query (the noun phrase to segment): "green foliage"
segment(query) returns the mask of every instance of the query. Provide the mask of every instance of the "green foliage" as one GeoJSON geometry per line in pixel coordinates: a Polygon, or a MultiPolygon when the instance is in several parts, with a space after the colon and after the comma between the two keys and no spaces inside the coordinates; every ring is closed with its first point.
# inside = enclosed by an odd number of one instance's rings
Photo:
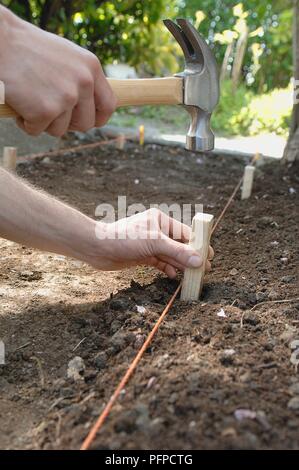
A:
{"type": "Polygon", "coordinates": [[[247,89],[244,85],[240,85],[236,93],[232,94],[231,81],[226,81],[222,86],[220,102],[212,118],[212,126],[218,133],[230,135],[256,135],[265,132],[273,132],[280,135],[287,135],[289,129],[292,106],[292,91],[290,86],[286,89],[275,89],[269,93],[259,95],[255,95],[252,91],[247,89]]]}
{"type": "MultiPolygon", "coordinates": [[[[243,80],[252,88],[259,93],[267,91],[277,87],[287,87],[292,73],[292,23],[293,13],[291,0],[262,1],[258,0],[242,0],[243,10],[247,15],[245,19],[250,32],[249,40],[243,66],[243,80]],[[253,44],[258,44],[262,53],[259,58],[259,66],[256,68],[254,53],[253,44]],[[257,35],[251,34],[257,31],[257,35]]],[[[226,48],[225,39],[222,44],[217,39],[217,35],[222,35],[224,31],[236,31],[237,16],[233,9],[241,2],[237,1],[223,0],[182,0],[181,5],[181,15],[195,19],[197,10],[202,10],[206,15],[199,28],[203,35],[208,38],[215,53],[218,63],[222,64],[226,48]]]]}
{"type": "Polygon", "coordinates": [[[146,74],[164,74],[176,72],[181,62],[179,48],[160,20],[166,17],[172,18],[182,16],[190,18],[210,43],[221,66],[227,46],[227,38],[236,34],[241,23],[245,21],[251,32],[242,70],[243,81],[257,92],[264,92],[274,88],[288,86],[292,70],[292,0],[245,0],[241,3],[237,0],[171,0],[84,0],[5,0],[2,2],[21,16],[41,27],[62,35],[73,40],[97,54],[103,63],[125,62],[137,67],[140,72],[146,74]]]}
{"type": "Polygon", "coordinates": [[[84,0],[73,1],[65,0],[57,0],[53,1],[45,0],[7,0],[3,2],[17,14],[43,28],[71,39],[81,46],[87,48],[99,56],[103,64],[122,62],[135,66],[144,74],[175,73],[178,69],[176,55],[180,55],[180,50],[177,44],[171,37],[161,21],[165,17],[173,17],[177,11],[176,6],[176,1],[160,0],[151,1],[133,0],[112,0],[108,1],[84,0]]]}

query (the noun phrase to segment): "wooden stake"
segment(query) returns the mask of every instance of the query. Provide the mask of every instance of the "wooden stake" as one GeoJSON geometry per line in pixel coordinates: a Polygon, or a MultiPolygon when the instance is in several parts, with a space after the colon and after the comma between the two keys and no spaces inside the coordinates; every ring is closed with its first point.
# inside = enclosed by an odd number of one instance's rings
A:
{"type": "Polygon", "coordinates": [[[14,147],[4,147],[3,156],[3,168],[10,171],[15,171],[16,167],[17,149],[14,147]]]}
{"type": "Polygon", "coordinates": [[[144,125],[140,125],[139,128],[139,143],[142,147],[144,144],[144,125]]]}
{"type": "Polygon", "coordinates": [[[198,300],[202,290],[206,263],[208,255],[210,238],[214,219],[213,215],[202,213],[197,213],[193,219],[192,224],[192,230],[189,245],[201,255],[203,262],[202,266],[199,268],[188,268],[185,270],[181,293],[181,300],[188,301],[194,301],[198,300]]]}
{"type": "Polygon", "coordinates": [[[123,150],[125,145],[126,139],[124,134],[121,134],[117,136],[116,144],[116,148],[120,150],[123,150]]]}
{"type": "Polygon", "coordinates": [[[255,168],[254,166],[248,165],[245,168],[244,172],[242,190],[241,198],[242,200],[247,199],[251,196],[252,189],[254,176],[255,168]]]}

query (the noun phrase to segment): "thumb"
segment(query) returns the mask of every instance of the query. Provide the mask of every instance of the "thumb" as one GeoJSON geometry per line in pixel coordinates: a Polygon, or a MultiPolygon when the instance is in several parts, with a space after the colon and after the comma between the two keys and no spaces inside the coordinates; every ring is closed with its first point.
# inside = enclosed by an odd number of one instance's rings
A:
{"type": "Polygon", "coordinates": [[[155,256],[167,256],[171,260],[182,265],[187,268],[198,268],[202,265],[203,261],[201,256],[194,250],[190,246],[176,241],[166,236],[165,236],[160,239],[156,240],[157,244],[154,248],[155,256]]]}

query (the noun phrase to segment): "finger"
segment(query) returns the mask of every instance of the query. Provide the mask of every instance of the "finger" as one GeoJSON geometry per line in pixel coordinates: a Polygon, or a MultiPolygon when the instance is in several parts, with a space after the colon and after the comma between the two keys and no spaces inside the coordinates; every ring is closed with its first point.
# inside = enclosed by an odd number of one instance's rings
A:
{"type": "Polygon", "coordinates": [[[167,275],[169,278],[174,279],[175,279],[177,274],[176,271],[175,267],[170,264],[160,260],[154,257],[152,257],[147,260],[146,264],[152,266],[156,268],[167,275]]]}
{"type": "Polygon", "coordinates": [[[53,118],[45,120],[40,119],[39,121],[32,121],[24,120],[23,118],[21,128],[28,134],[32,136],[37,136],[39,135],[47,129],[51,123],[52,119],[53,118]]]}
{"type": "Polygon", "coordinates": [[[155,256],[160,258],[164,256],[168,257],[171,261],[172,266],[176,263],[181,264],[184,268],[188,267],[193,268],[199,268],[202,264],[202,258],[197,252],[187,245],[176,241],[162,234],[162,239],[152,240],[152,251],[155,256]]]}
{"type": "Polygon", "coordinates": [[[115,110],[117,105],[117,99],[113,92],[102,71],[101,71],[97,77],[95,83],[95,97],[96,116],[95,120],[96,124],[96,127],[100,127],[104,125],[109,119],[111,115],[115,110]]]}
{"type": "Polygon", "coordinates": [[[156,266],[160,271],[165,273],[169,278],[174,279],[176,278],[176,273],[177,275],[175,268],[169,264],[162,261],[159,261],[156,266]]]}
{"type": "Polygon", "coordinates": [[[214,257],[214,253],[215,254],[213,249],[210,245],[209,247],[208,258],[208,260],[212,261],[210,260],[213,260],[214,257]]]}
{"type": "Polygon", "coordinates": [[[95,127],[95,114],[96,116],[94,97],[90,97],[88,98],[81,98],[76,106],[73,110],[69,126],[69,130],[74,131],[78,131],[85,132],[91,128],[95,127]]]}
{"type": "Polygon", "coordinates": [[[65,112],[58,117],[58,118],[54,120],[46,130],[47,133],[55,137],[60,137],[64,135],[67,131],[69,128],[72,115],[72,110],[65,112]]]}
{"type": "Polygon", "coordinates": [[[171,265],[170,264],[166,264],[165,266],[165,270],[164,271],[167,276],[171,279],[175,279],[177,277],[177,273],[175,268],[171,265]]]}
{"type": "Polygon", "coordinates": [[[205,266],[205,271],[206,273],[210,272],[212,268],[211,265],[210,261],[208,260],[207,259],[205,266]]]}
{"type": "MultiPolygon", "coordinates": [[[[168,264],[170,264],[174,267],[180,270],[180,271],[184,271],[185,270],[185,266],[175,260],[168,258],[170,257],[165,256],[161,256],[160,259],[168,264]]],[[[209,260],[206,261],[205,270],[206,272],[210,272],[212,268],[211,264],[209,260]]]]}
{"type": "Polygon", "coordinates": [[[26,132],[25,130],[24,121],[22,117],[18,116],[19,117],[16,117],[15,121],[18,127],[24,131],[25,132],[26,132]]]}
{"type": "Polygon", "coordinates": [[[28,122],[23,119],[22,117],[18,116],[16,119],[16,123],[18,127],[24,131],[26,133],[31,135],[32,136],[37,136],[46,129],[43,129],[41,131],[41,128],[34,128],[34,125],[30,126],[28,122]]]}
{"type": "Polygon", "coordinates": [[[158,258],[165,262],[169,264],[172,264],[173,266],[181,271],[184,271],[185,267],[184,265],[166,256],[161,256],[158,258]]]}
{"type": "Polygon", "coordinates": [[[180,241],[184,243],[189,242],[191,231],[190,227],[169,216],[162,211],[160,213],[160,227],[163,233],[172,239],[180,241]]]}

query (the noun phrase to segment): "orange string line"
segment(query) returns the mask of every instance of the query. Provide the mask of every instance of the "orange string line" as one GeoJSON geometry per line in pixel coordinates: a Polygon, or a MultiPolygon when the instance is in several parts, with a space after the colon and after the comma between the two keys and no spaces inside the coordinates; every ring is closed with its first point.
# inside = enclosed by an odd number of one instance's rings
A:
{"type": "MultiPolygon", "coordinates": [[[[88,450],[95,439],[98,432],[107,418],[114,404],[117,400],[121,392],[128,382],[140,361],[144,353],[149,346],[154,336],[158,330],[168,312],[172,306],[182,286],[182,282],[181,281],[176,290],[170,299],[158,320],[149,334],[147,338],[135,357],[113,394],[110,398],[104,409],[86,437],[80,449],[81,450],[88,450]]],[[[212,230],[212,234],[215,232],[235,197],[242,184],[243,176],[238,182],[232,193],[215,223],[212,230]]],[[[256,160],[256,155],[251,162],[252,165],[256,160]]]]}
{"type": "Polygon", "coordinates": [[[87,450],[95,439],[97,433],[105,421],[118,397],[132,375],[141,359],[144,353],[149,346],[155,334],[159,328],[165,317],[172,305],[181,287],[180,283],[158,320],[149,334],[146,340],[130,365],[127,371],[120,382],[107,404],[86,438],[83,443],[80,450],[87,450]]]}
{"type": "Polygon", "coordinates": [[[28,160],[37,158],[42,157],[62,155],[69,152],[74,152],[90,148],[100,147],[100,146],[108,144],[117,141],[117,138],[114,139],[106,140],[95,142],[93,143],[76,146],[45,152],[20,156],[20,159],[28,160]]]}

